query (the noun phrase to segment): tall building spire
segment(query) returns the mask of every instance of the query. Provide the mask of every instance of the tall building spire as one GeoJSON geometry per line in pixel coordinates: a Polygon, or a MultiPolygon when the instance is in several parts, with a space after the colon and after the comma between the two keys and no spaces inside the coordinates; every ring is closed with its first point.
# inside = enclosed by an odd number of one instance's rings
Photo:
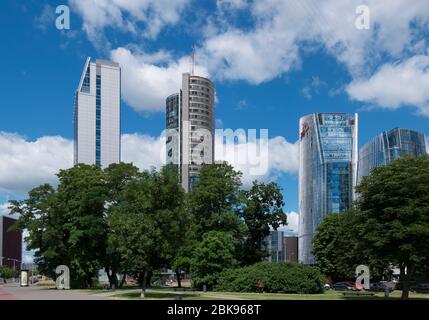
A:
{"type": "Polygon", "coordinates": [[[195,63],[195,46],[192,47],[192,52],[190,57],[191,67],[191,75],[194,75],[195,63]]]}

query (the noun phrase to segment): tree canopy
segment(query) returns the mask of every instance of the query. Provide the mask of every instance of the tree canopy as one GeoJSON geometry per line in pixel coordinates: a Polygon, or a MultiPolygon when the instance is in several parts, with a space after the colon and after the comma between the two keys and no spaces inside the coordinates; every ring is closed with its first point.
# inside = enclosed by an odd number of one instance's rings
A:
{"type": "Polygon", "coordinates": [[[55,277],[55,268],[62,264],[69,265],[73,288],[91,286],[100,269],[104,267],[112,286],[121,286],[127,274],[141,280],[143,296],[151,273],[162,268],[174,268],[180,281],[181,270],[190,273],[196,286],[206,285],[212,288],[216,283],[218,274],[227,268],[259,262],[266,258],[265,238],[269,235],[271,227],[275,229],[286,222],[286,216],[283,211],[283,198],[280,188],[274,183],[267,184],[255,182],[249,190],[242,189],[241,173],[225,162],[203,166],[194,191],[186,194],[180,183],[177,166],[165,166],[159,169],[141,171],[132,164],[113,164],[103,169],[95,165],[80,165],[58,172],[58,187],[45,184],[32,189],[25,200],[10,202],[11,213],[20,214],[17,227],[28,230],[29,235],[27,239],[28,249],[35,250],[35,261],[41,273],[55,277]],[[118,283],[118,275],[123,275],[122,281],[118,283]]]}
{"type": "Polygon", "coordinates": [[[314,242],[314,252],[322,268],[327,272],[347,273],[353,263],[367,263],[376,270],[389,269],[392,265],[400,268],[400,278],[403,288],[402,298],[408,298],[409,286],[410,279],[415,275],[415,270],[426,270],[429,256],[429,200],[429,156],[423,157],[404,157],[396,160],[387,165],[375,168],[370,175],[364,178],[356,190],[358,195],[355,205],[355,209],[346,214],[328,215],[319,227],[314,242]]]}

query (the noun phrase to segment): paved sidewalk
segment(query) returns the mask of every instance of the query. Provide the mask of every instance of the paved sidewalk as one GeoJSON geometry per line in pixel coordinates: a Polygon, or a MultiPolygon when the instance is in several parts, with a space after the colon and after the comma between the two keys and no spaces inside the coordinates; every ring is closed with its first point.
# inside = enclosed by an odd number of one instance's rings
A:
{"type": "Polygon", "coordinates": [[[8,292],[2,289],[3,285],[0,285],[0,300],[16,300],[16,297],[8,292]]]}
{"type": "Polygon", "coordinates": [[[35,286],[25,287],[20,287],[18,283],[10,283],[8,284],[0,285],[0,300],[106,300],[109,298],[73,291],[75,290],[59,290],[35,286]]]}

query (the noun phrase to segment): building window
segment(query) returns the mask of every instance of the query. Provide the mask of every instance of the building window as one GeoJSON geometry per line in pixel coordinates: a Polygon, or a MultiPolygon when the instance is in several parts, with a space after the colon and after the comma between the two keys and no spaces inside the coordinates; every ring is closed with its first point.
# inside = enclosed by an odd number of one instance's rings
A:
{"type": "Polygon", "coordinates": [[[99,165],[101,164],[101,76],[97,74],[96,79],[96,158],[96,164],[99,165]]]}
{"type": "Polygon", "coordinates": [[[83,82],[81,89],[81,92],[88,93],[90,93],[90,65],[88,65],[83,82]]]}

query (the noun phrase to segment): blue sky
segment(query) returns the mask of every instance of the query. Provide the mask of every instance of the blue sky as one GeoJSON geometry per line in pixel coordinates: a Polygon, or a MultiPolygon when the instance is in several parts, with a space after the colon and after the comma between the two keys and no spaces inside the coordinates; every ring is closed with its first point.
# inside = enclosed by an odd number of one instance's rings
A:
{"type": "MultiPolygon", "coordinates": [[[[429,135],[429,2],[425,0],[408,1],[352,0],[337,1],[295,0],[204,0],[153,0],[25,1],[3,0],[0,5],[1,71],[0,170],[0,208],[5,211],[4,203],[11,198],[22,198],[31,187],[45,181],[54,182],[54,172],[71,164],[73,129],[72,120],[74,95],[86,57],[113,59],[121,64],[123,80],[122,101],[123,160],[133,161],[143,168],[159,164],[160,135],[165,125],[164,98],[179,89],[180,73],[189,70],[189,56],[194,45],[196,49],[196,71],[213,79],[217,89],[216,119],[219,128],[268,129],[270,139],[269,172],[258,179],[278,182],[284,190],[286,212],[298,212],[297,175],[297,159],[298,121],[301,116],[315,112],[359,112],[359,146],[383,130],[399,127],[413,128],[429,135]],[[58,30],[55,26],[55,7],[61,4],[69,5],[71,15],[71,30],[58,30]],[[356,7],[363,4],[369,9],[369,30],[358,29],[355,24],[357,18],[356,7]]],[[[290,221],[296,227],[296,215],[290,221]]]]}

